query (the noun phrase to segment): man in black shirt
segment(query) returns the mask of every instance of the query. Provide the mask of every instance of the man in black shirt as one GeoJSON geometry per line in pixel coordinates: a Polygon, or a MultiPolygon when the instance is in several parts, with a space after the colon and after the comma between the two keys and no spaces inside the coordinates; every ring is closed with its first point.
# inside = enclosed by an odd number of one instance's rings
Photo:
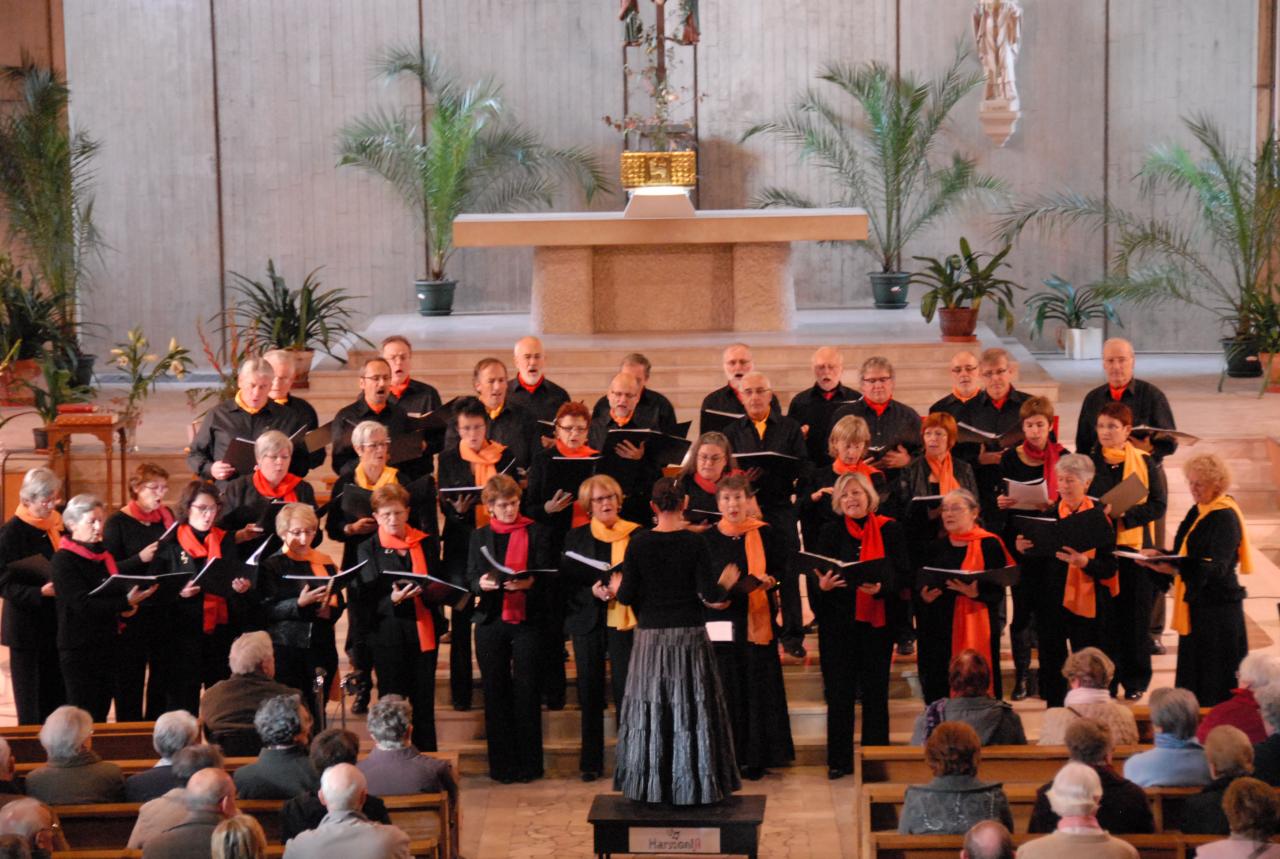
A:
{"type": "Polygon", "coordinates": [[[303,477],[312,469],[317,468],[323,464],[325,456],[323,447],[313,453],[307,450],[304,435],[319,427],[317,412],[309,402],[291,393],[296,378],[296,368],[292,353],[286,350],[270,350],[262,356],[273,368],[273,381],[269,394],[270,400],[290,413],[292,426],[303,429],[293,440],[293,454],[290,465],[290,472],[303,477]]]}
{"type": "Polygon", "coordinates": [[[601,414],[593,417],[589,435],[589,446],[603,453],[597,470],[614,478],[622,488],[624,497],[621,513],[622,518],[641,523],[650,523],[649,497],[654,483],[662,474],[652,442],[634,442],[628,439],[614,444],[609,441],[609,429],[660,429],[653,414],[642,414],[638,407],[642,389],[634,375],[620,371],[611,381],[606,397],[607,409],[601,414]]]}
{"type": "MultiPolygon", "coordinates": [[[[1165,429],[1177,429],[1167,397],[1154,385],[1134,377],[1135,359],[1133,348],[1127,340],[1120,338],[1111,338],[1103,346],[1102,363],[1107,382],[1089,392],[1082,402],[1075,440],[1076,451],[1088,455],[1097,443],[1096,424],[1099,411],[1106,402],[1117,401],[1124,403],[1132,412],[1135,426],[1150,426],[1165,429]]],[[[1145,433],[1136,432],[1130,437],[1134,444],[1149,451],[1154,459],[1160,460],[1177,450],[1177,440],[1171,438],[1149,439],[1145,433]]]]}
{"type": "MultiPolygon", "coordinates": [[[[772,404],[774,400],[770,382],[763,373],[752,371],[741,377],[741,391],[746,415],[725,429],[736,455],[766,452],[779,453],[793,459],[779,461],[772,457],[764,457],[760,465],[753,465],[750,457],[737,460],[751,477],[761,513],[785,548],[787,558],[798,548],[796,509],[792,502],[796,479],[803,477],[808,466],[804,436],[800,424],[782,414],[772,404]]],[[[781,582],[782,625],[779,637],[786,652],[799,659],[806,656],[798,576],[789,568],[770,573],[781,582]]]]}
{"type": "Polygon", "coordinates": [[[805,438],[809,460],[816,467],[830,465],[831,459],[828,448],[828,439],[832,422],[832,416],[838,408],[855,402],[862,397],[858,392],[842,384],[843,354],[833,347],[820,347],[813,355],[811,360],[815,381],[813,386],[796,394],[789,405],[787,416],[801,425],[805,438]]]}
{"type": "MultiPolygon", "coordinates": [[[[242,363],[238,375],[238,391],[233,399],[219,403],[207,413],[191,445],[187,463],[191,470],[201,477],[218,481],[221,486],[238,474],[233,465],[224,460],[227,449],[236,437],[255,442],[260,434],[270,429],[277,429],[290,436],[296,428],[294,414],[269,399],[274,377],[273,368],[266,360],[251,357],[242,363]]],[[[297,465],[305,470],[305,460],[297,465]]]]}
{"type": "Polygon", "coordinates": [[[855,403],[837,408],[831,419],[833,424],[846,414],[858,415],[866,421],[871,433],[869,446],[870,464],[884,472],[887,485],[895,485],[901,470],[922,450],[921,417],[914,409],[893,399],[894,387],[894,371],[891,363],[887,358],[876,356],[864,360],[860,373],[862,399],[855,403]]]}
{"type": "Polygon", "coordinates": [[[409,341],[401,335],[392,335],[382,341],[380,353],[391,369],[390,402],[399,405],[402,410],[411,415],[428,413],[439,408],[442,403],[441,396],[435,387],[427,383],[411,378],[412,364],[412,350],[409,341]]]}
{"type": "MultiPolygon", "coordinates": [[[[651,362],[642,353],[630,353],[621,360],[619,372],[631,375],[640,387],[640,395],[635,407],[641,425],[654,427],[663,432],[674,434],[676,430],[676,413],[669,399],[660,393],[648,387],[651,370],[651,362]]],[[[592,415],[593,421],[607,415],[610,409],[610,402],[607,396],[602,396],[594,405],[592,415]]]]}
{"type": "Polygon", "coordinates": [[[968,350],[956,353],[949,362],[949,369],[952,380],[952,391],[931,405],[929,413],[944,412],[958,417],[965,404],[975,398],[982,390],[979,373],[978,357],[968,350]]]}
{"type": "MultiPolygon", "coordinates": [[[[534,436],[536,424],[528,412],[508,399],[508,378],[505,364],[497,358],[489,357],[480,360],[473,370],[473,388],[477,396],[488,412],[490,419],[488,437],[506,446],[513,458],[515,467],[520,472],[513,476],[520,478],[529,468],[532,457],[531,440],[534,436]]],[[[450,422],[444,448],[449,449],[458,443],[456,422],[450,422]]]]}
{"type": "MultiPolygon", "coordinates": [[[[702,402],[699,417],[700,432],[706,432],[715,426],[725,427],[738,417],[730,418],[725,415],[743,416],[745,409],[740,392],[741,381],[746,374],[754,370],[754,360],[749,347],[742,343],[734,343],[725,348],[722,355],[722,364],[727,384],[707,395],[702,402]],[[719,413],[709,416],[708,411],[719,413]]],[[[780,413],[781,408],[775,394],[770,402],[773,410],[780,413]]]]}
{"type": "Polygon", "coordinates": [[[570,399],[566,390],[547,379],[544,373],[545,355],[543,345],[538,337],[528,336],[518,340],[513,349],[517,376],[508,383],[508,401],[526,410],[536,423],[534,440],[538,443],[530,446],[533,453],[541,447],[549,447],[554,442],[553,426],[557,410],[570,399]]]}
{"type": "MultiPolygon", "coordinates": [[[[1001,348],[991,348],[983,351],[979,363],[985,389],[962,408],[956,421],[986,432],[1002,434],[1021,427],[1020,407],[1029,395],[1015,389],[1012,382],[1017,370],[1007,351],[1001,348]]],[[[1002,532],[1006,517],[1005,512],[999,509],[996,499],[1003,491],[1003,479],[1000,467],[1003,452],[997,440],[979,444],[975,443],[957,444],[953,452],[955,456],[968,462],[973,468],[978,486],[983,527],[996,533],[1002,532]]]]}
{"type": "MultiPolygon", "coordinates": [[[[411,433],[410,420],[404,410],[397,404],[390,402],[391,368],[384,358],[370,358],[363,365],[359,379],[361,395],[352,403],[339,410],[334,419],[331,467],[337,475],[359,460],[351,439],[354,428],[367,419],[386,426],[394,455],[397,440],[411,433]]],[[[434,469],[430,454],[423,449],[422,455],[392,463],[404,476],[403,484],[431,473],[434,469]]]]}

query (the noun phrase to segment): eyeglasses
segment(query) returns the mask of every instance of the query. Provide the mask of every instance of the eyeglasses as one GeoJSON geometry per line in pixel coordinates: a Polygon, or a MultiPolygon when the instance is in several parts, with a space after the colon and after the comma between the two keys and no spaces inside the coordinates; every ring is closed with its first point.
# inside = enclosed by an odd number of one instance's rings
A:
{"type": "Polygon", "coordinates": [[[940,506],[940,511],[947,513],[958,513],[969,512],[971,508],[966,505],[960,504],[954,504],[950,505],[944,504],[940,506]]]}
{"type": "Polygon", "coordinates": [[[988,379],[1007,375],[1009,372],[1009,368],[1005,367],[1003,368],[994,368],[986,370],[981,373],[982,377],[988,379]]]}
{"type": "Polygon", "coordinates": [[[162,494],[168,491],[168,484],[162,484],[150,483],[139,486],[139,490],[145,490],[155,494],[162,494]]]}
{"type": "Polygon", "coordinates": [[[407,517],[408,511],[403,508],[390,508],[386,509],[380,509],[374,512],[374,518],[379,519],[396,519],[402,517],[407,517]]]}
{"type": "Polygon", "coordinates": [[[709,463],[715,463],[725,461],[726,458],[724,454],[717,451],[715,452],[699,453],[696,458],[696,462],[709,463]]]}
{"type": "Polygon", "coordinates": [[[744,396],[759,395],[766,395],[771,393],[771,389],[767,387],[763,387],[761,388],[744,388],[741,392],[744,396]]]}
{"type": "Polygon", "coordinates": [[[580,425],[576,424],[572,425],[568,425],[558,424],[556,428],[561,431],[567,434],[576,434],[588,432],[588,427],[585,425],[580,425]]]}
{"type": "Polygon", "coordinates": [[[299,529],[290,529],[285,532],[286,536],[296,538],[310,537],[316,533],[316,528],[301,528],[299,529]]]}
{"type": "Polygon", "coordinates": [[[891,376],[883,376],[879,377],[864,377],[862,380],[863,384],[870,385],[874,385],[885,384],[891,381],[893,377],[891,376]]]}
{"type": "Polygon", "coordinates": [[[368,442],[358,447],[364,448],[370,448],[377,449],[390,447],[390,441],[377,441],[375,442],[368,442]]]}
{"type": "Polygon", "coordinates": [[[194,504],[189,507],[190,511],[205,514],[217,513],[218,505],[200,505],[194,504]]]}
{"type": "Polygon", "coordinates": [[[393,378],[389,375],[373,375],[371,376],[361,376],[361,379],[376,382],[389,382],[393,378]]]}
{"type": "Polygon", "coordinates": [[[600,503],[608,501],[615,501],[617,498],[616,494],[610,493],[611,494],[600,496],[594,496],[590,499],[592,504],[600,503]]]}
{"type": "Polygon", "coordinates": [[[964,373],[975,373],[978,369],[977,365],[962,365],[958,366],[950,367],[950,372],[958,375],[964,373]]]}

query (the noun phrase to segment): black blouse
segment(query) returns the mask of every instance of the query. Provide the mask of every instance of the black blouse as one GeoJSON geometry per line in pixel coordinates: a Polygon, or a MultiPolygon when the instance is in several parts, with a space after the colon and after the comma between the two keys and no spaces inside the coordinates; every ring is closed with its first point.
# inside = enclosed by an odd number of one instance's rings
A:
{"type": "MultiPolygon", "coordinates": [[[[744,536],[727,536],[715,526],[703,533],[711,560],[711,572],[717,579],[728,564],[736,564],[741,573],[740,582],[749,575],[744,536]]],[[[706,609],[707,621],[729,620],[734,623],[734,642],[747,642],[748,594],[736,585],[729,593],[729,606],[724,609],[706,609]]],[[[777,537],[770,526],[760,529],[766,560],[766,574],[780,581],[784,576],[787,560],[784,541],[777,537]]]]}
{"type": "Polygon", "coordinates": [[[705,608],[702,601],[719,602],[724,600],[726,592],[716,583],[721,571],[713,569],[707,544],[702,535],[683,530],[673,532],[639,531],[632,536],[625,556],[626,572],[618,596],[620,602],[634,608],[640,629],[700,627],[705,623],[705,608]]]}
{"type": "Polygon", "coordinates": [[[0,644],[18,649],[32,649],[51,646],[56,636],[58,617],[54,597],[44,597],[40,590],[47,581],[40,574],[11,567],[11,563],[36,555],[51,559],[55,550],[45,531],[13,517],[0,528],[0,594],[3,604],[0,616],[0,644]]]}
{"type": "MultiPolygon", "coordinates": [[[[120,594],[90,594],[110,575],[104,563],[85,558],[69,550],[61,549],[53,554],[52,562],[58,621],[57,645],[60,650],[69,650],[112,646],[119,634],[120,615],[130,608],[127,598],[120,594]]],[[[87,545],[90,551],[99,552],[103,550],[102,544],[87,545]]]]}
{"type": "MultiPolygon", "coordinates": [[[[880,590],[873,598],[881,600],[897,600],[901,588],[910,587],[911,564],[903,529],[897,521],[889,520],[880,527],[886,558],[892,562],[893,577],[883,582],[880,590]]],[[[861,542],[850,534],[843,517],[824,525],[816,542],[815,552],[842,561],[857,561],[861,559],[861,542]]],[[[851,582],[845,587],[823,592],[811,578],[809,584],[810,601],[820,621],[824,617],[840,616],[852,621],[855,613],[857,586],[851,582]]],[[[857,523],[862,526],[867,520],[864,518],[857,523]]]]}
{"type": "Polygon", "coordinates": [[[1242,535],[1240,520],[1231,509],[1216,510],[1206,515],[1193,531],[1190,530],[1198,514],[1197,507],[1193,505],[1177,529],[1173,551],[1178,552],[1186,543],[1188,561],[1181,563],[1180,570],[1186,588],[1185,597],[1188,603],[1215,605],[1241,602],[1246,590],[1239,585],[1236,568],[1242,535]]]}
{"type": "MultiPolygon", "coordinates": [[[[1144,526],[1165,516],[1167,509],[1167,482],[1161,463],[1153,457],[1147,457],[1146,462],[1148,470],[1148,495],[1145,501],[1130,508],[1116,524],[1118,531],[1144,526]]],[[[1090,455],[1095,465],[1095,476],[1088,489],[1088,496],[1099,498],[1123,480],[1123,463],[1112,465],[1107,462],[1099,449],[1090,455]]],[[[1143,548],[1153,548],[1154,544],[1149,529],[1143,528],[1143,548]]]]}
{"type": "MultiPolygon", "coordinates": [[[[307,583],[283,578],[287,575],[315,575],[310,563],[292,558],[284,554],[276,554],[262,560],[259,574],[258,591],[262,604],[264,621],[274,643],[278,645],[305,648],[309,647],[319,627],[334,628],[345,607],[345,598],[341,589],[336,590],[337,606],[329,606],[328,618],[319,615],[322,604],[316,603],[303,607],[298,605],[298,598],[307,583]]],[[[332,566],[328,566],[329,575],[334,575],[338,571],[332,566]]],[[[332,632],[327,635],[331,641],[332,632]]]]}
{"type": "MultiPolygon", "coordinates": [[[[481,553],[481,547],[487,547],[492,557],[500,563],[504,562],[510,535],[496,533],[489,524],[471,533],[467,567],[467,576],[472,592],[478,596],[474,618],[478,625],[501,619],[504,600],[509,592],[501,589],[492,591],[482,590],[479,580],[493,568],[481,553]]],[[[559,559],[551,553],[548,530],[537,523],[528,524],[529,541],[527,569],[555,569],[559,559]]],[[[534,574],[532,587],[526,590],[526,623],[538,623],[544,619],[546,592],[540,579],[547,574],[534,574]]]]}

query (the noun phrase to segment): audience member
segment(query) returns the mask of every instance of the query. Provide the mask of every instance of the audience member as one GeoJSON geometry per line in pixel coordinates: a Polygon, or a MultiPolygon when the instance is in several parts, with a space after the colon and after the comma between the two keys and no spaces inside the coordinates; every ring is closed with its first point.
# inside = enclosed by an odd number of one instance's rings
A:
{"type": "Polygon", "coordinates": [[[1015,852],[1011,835],[1008,829],[1002,824],[993,820],[986,820],[974,824],[965,835],[964,843],[960,853],[961,859],[1013,859],[1015,852]]]}
{"type": "Polygon", "coordinates": [[[289,799],[298,794],[315,790],[318,784],[317,774],[308,756],[308,746],[312,723],[310,715],[296,693],[269,698],[260,705],[253,721],[262,743],[262,749],[256,762],[237,769],[234,777],[237,793],[242,799],[289,799]]]}
{"type": "Polygon", "coordinates": [[[221,821],[214,829],[212,834],[211,855],[212,859],[264,859],[267,848],[267,840],[262,827],[255,818],[247,814],[240,814],[221,821]]]}
{"type": "Polygon", "coordinates": [[[952,697],[937,699],[916,719],[911,740],[911,745],[923,745],[934,729],[944,721],[963,722],[973,728],[978,735],[982,745],[1019,745],[1027,743],[1021,719],[1008,702],[992,698],[988,693],[991,681],[989,665],[982,655],[971,649],[966,649],[952,659],[948,678],[952,697]]]}
{"type": "Polygon", "coordinates": [[[12,755],[8,741],[0,736],[0,806],[23,796],[23,788],[16,778],[16,763],[12,755]]]}
{"type": "Polygon", "coordinates": [[[1230,835],[1228,839],[1197,846],[1196,859],[1280,859],[1280,845],[1270,843],[1280,825],[1280,803],[1273,789],[1257,779],[1244,777],[1233,782],[1223,798],[1223,810],[1229,824],[1230,835]]]}
{"type": "Polygon", "coordinates": [[[241,635],[232,644],[228,662],[233,676],[216,683],[205,691],[200,703],[200,719],[208,739],[221,744],[228,755],[255,755],[259,747],[254,718],[263,701],[283,695],[299,695],[298,691],[275,681],[274,648],[268,632],[259,630],[241,635]]]}
{"type": "MultiPolygon", "coordinates": [[[[1112,764],[1113,745],[1110,731],[1106,724],[1092,719],[1079,719],[1066,726],[1065,743],[1071,761],[1091,766],[1097,772],[1102,788],[1102,794],[1096,815],[1099,825],[1109,832],[1128,834],[1147,834],[1155,832],[1155,821],[1145,790],[1117,773],[1112,764]]],[[[1052,809],[1048,797],[1052,782],[1038,789],[1028,828],[1029,833],[1048,833],[1057,830],[1059,817],[1052,809]]]]}
{"type": "Polygon", "coordinates": [[[1074,859],[1086,852],[1094,859],[1137,859],[1139,853],[1133,846],[1108,834],[1099,824],[1096,816],[1103,789],[1096,769],[1081,763],[1069,762],[1056,775],[1048,794],[1052,809],[1060,818],[1056,832],[1023,844],[1017,852],[1019,859],[1074,859]]]}
{"type": "MultiPolygon", "coordinates": [[[[312,742],[309,757],[315,772],[322,773],[330,767],[341,763],[356,764],[359,750],[359,739],[353,732],[337,727],[320,732],[312,742]]],[[[303,832],[317,827],[326,814],[324,805],[320,801],[317,790],[299,794],[286,802],[281,811],[282,835],[286,841],[303,832]]],[[[386,823],[391,822],[386,806],[377,796],[367,795],[361,812],[370,820],[386,823]]],[[[373,708],[375,712],[384,699],[380,699],[373,708]]]]}
{"type": "Polygon", "coordinates": [[[976,732],[966,724],[955,722],[944,722],[933,731],[925,745],[925,759],[934,777],[928,784],[909,786],[905,795],[898,831],[905,834],[964,834],[976,823],[983,820],[998,820],[1008,828],[1012,828],[1012,818],[1007,799],[1000,783],[981,782],[977,777],[980,754],[980,743],[976,732]]]}
{"type": "Polygon", "coordinates": [[[347,859],[406,859],[410,856],[408,836],[397,827],[369,821],[358,809],[362,807],[367,790],[364,776],[354,765],[342,763],[327,769],[321,778],[319,798],[328,811],[318,828],[303,833],[287,842],[284,855],[286,859],[326,859],[337,856],[347,859]]]}
{"type": "Polygon", "coordinates": [[[1258,701],[1260,713],[1268,732],[1267,738],[1254,746],[1254,776],[1274,786],[1280,786],[1280,684],[1273,684],[1258,690],[1255,694],[1258,701]]]}
{"type": "Polygon", "coordinates": [[[1231,725],[1243,731],[1254,744],[1265,740],[1267,735],[1256,697],[1257,690],[1274,682],[1280,675],[1280,659],[1275,654],[1262,651],[1254,651],[1245,656],[1237,671],[1238,688],[1232,690],[1232,697],[1214,706],[1201,721],[1197,730],[1197,739],[1203,743],[1212,729],[1220,725],[1231,725]]]}
{"type": "Polygon", "coordinates": [[[236,804],[236,788],[231,778],[223,769],[207,768],[194,774],[187,783],[186,790],[187,815],[182,822],[148,840],[142,851],[142,859],[212,859],[212,835],[218,824],[239,814],[236,804]]]}
{"type": "Polygon", "coordinates": [[[1135,718],[1131,709],[1112,698],[1109,688],[1115,670],[1113,661],[1097,647],[1087,647],[1073,653],[1063,665],[1062,672],[1068,683],[1069,688],[1062,707],[1048,709],[1044,714],[1039,741],[1039,745],[1061,745],[1064,741],[1066,727],[1073,721],[1083,718],[1095,719],[1107,725],[1116,746],[1138,744],[1139,737],[1135,718]]]}
{"type": "Polygon", "coordinates": [[[126,847],[132,850],[142,850],[148,840],[181,823],[187,816],[186,785],[194,774],[208,768],[223,769],[224,760],[220,747],[210,744],[196,744],[184,748],[173,756],[172,773],[182,786],[172,788],[163,795],[142,804],[126,847]]]}
{"type": "Polygon", "coordinates": [[[88,712],[65,704],[53,712],[43,725],[39,737],[48,759],[47,764],[32,771],[26,778],[27,794],[51,805],[119,802],[124,799],[124,778],[120,767],[113,762],[105,761],[90,748],[94,722],[88,712]]]}
{"type": "Polygon", "coordinates": [[[1229,822],[1224,812],[1223,802],[1226,792],[1237,779],[1250,776],[1253,771],[1253,747],[1244,731],[1229,725],[1221,725],[1210,732],[1205,744],[1205,754],[1212,780],[1198,795],[1187,798],[1183,806],[1180,830],[1189,834],[1230,834],[1229,822]]]}
{"type": "Polygon", "coordinates": [[[367,725],[376,747],[357,765],[367,780],[368,789],[377,795],[388,796],[447,791],[456,805],[457,787],[448,761],[423,755],[411,744],[412,722],[412,707],[407,700],[395,695],[382,697],[371,709],[367,725]]]}
{"type": "Polygon", "coordinates": [[[132,775],[125,781],[125,801],[141,803],[161,796],[170,790],[183,784],[172,772],[172,757],[182,749],[199,741],[200,730],[198,720],[187,711],[180,710],[163,713],[156,721],[153,730],[153,746],[160,758],[153,767],[143,772],[132,775]]]}
{"type": "Polygon", "coordinates": [[[31,849],[23,838],[17,835],[0,835],[0,859],[28,859],[32,856],[31,849]]]}
{"type": "Polygon", "coordinates": [[[1175,688],[1160,688],[1152,693],[1150,701],[1151,720],[1156,731],[1154,749],[1131,756],[1124,765],[1124,775],[1143,787],[1160,786],[1197,786],[1209,784],[1211,778],[1204,750],[1195,739],[1199,708],[1195,695],[1188,690],[1175,688]]]}
{"type": "Polygon", "coordinates": [[[28,855],[48,859],[55,850],[69,850],[69,846],[60,828],[56,813],[46,804],[34,798],[22,798],[9,803],[0,810],[0,833],[18,837],[28,849],[28,855]]]}

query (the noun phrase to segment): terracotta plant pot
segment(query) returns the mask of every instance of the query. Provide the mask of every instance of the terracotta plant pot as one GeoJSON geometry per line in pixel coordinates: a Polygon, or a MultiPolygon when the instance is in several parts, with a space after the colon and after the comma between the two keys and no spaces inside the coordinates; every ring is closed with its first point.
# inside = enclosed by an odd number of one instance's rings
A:
{"type": "Polygon", "coordinates": [[[295,373],[293,388],[305,389],[309,387],[309,374],[315,355],[314,350],[292,350],[288,350],[293,357],[295,373]]]}
{"type": "Polygon", "coordinates": [[[972,308],[943,308],[938,311],[943,342],[974,342],[978,339],[974,334],[977,322],[977,311],[972,308]]]}
{"type": "Polygon", "coordinates": [[[34,400],[32,392],[20,382],[25,381],[29,382],[41,376],[40,366],[35,359],[25,359],[12,362],[10,366],[0,373],[0,405],[8,406],[15,405],[31,405],[34,400]]]}
{"type": "Polygon", "coordinates": [[[1262,372],[1269,373],[1266,390],[1272,393],[1280,393],[1280,353],[1258,352],[1258,361],[1262,372]]]}

